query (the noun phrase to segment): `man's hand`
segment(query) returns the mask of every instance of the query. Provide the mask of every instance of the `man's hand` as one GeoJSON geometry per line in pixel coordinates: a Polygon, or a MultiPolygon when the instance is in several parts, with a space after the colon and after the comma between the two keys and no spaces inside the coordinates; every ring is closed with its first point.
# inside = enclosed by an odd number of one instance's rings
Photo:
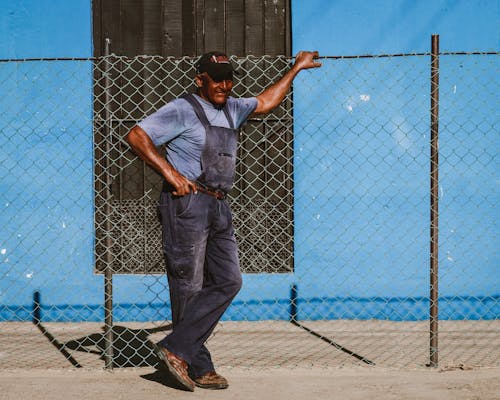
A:
{"type": "Polygon", "coordinates": [[[298,70],[314,68],[322,67],[322,63],[313,60],[319,59],[319,55],[318,51],[300,51],[295,58],[294,68],[297,68],[298,70]]]}
{"type": "Polygon", "coordinates": [[[177,196],[183,196],[192,192],[197,193],[197,188],[195,183],[189,180],[185,177],[172,168],[170,172],[169,170],[168,176],[165,176],[166,180],[176,189],[171,193],[177,196]]]}

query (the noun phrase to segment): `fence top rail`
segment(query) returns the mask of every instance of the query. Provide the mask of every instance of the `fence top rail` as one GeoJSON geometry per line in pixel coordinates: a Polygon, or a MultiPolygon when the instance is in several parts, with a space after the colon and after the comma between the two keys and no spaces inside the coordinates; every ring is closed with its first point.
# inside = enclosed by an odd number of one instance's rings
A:
{"type": "MultiPolygon", "coordinates": [[[[139,59],[143,58],[154,59],[162,59],[166,60],[173,59],[180,59],[184,60],[188,59],[197,60],[200,56],[184,56],[180,57],[153,55],[139,55],[132,57],[117,55],[113,53],[108,56],[96,57],[79,57],[33,58],[16,58],[0,59],[0,63],[17,62],[28,62],[51,61],[95,61],[109,58],[132,59],[139,59]]],[[[383,54],[346,55],[334,55],[320,56],[319,59],[350,59],[373,58],[411,57],[412,56],[430,56],[431,52],[421,52],[419,53],[405,53],[383,54]]],[[[477,51],[471,52],[440,52],[439,55],[443,56],[480,55],[500,55],[500,52],[496,51],[487,51],[485,52],[477,51]]],[[[276,58],[276,56],[259,56],[249,55],[245,57],[232,57],[236,59],[267,58],[276,58]]],[[[292,59],[295,57],[285,56],[277,56],[286,59],[292,59]]]]}

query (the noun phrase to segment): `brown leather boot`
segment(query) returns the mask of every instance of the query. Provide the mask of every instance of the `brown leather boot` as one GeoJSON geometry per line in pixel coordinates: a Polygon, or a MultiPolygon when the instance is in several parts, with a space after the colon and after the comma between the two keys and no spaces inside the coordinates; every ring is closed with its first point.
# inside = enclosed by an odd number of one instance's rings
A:
{"type": "Polygon", "coordinates": [[[201,388],[208,389],[226,389],[229,385],[227,380],[222,376],[218,374],[214,371],[211,371],[199,377],[194,379],[195,385],[201,388]]]}
{"type": "Polygon", "coordinates": [[[190,391],[194,391],[195,386],[195,382],[189,377],[188,372],[188,365],[184,360],[160,345],[158,343],[155,348],[157,355],[161,363],[170,373],[173,378],[186,390],[190,391]]]}

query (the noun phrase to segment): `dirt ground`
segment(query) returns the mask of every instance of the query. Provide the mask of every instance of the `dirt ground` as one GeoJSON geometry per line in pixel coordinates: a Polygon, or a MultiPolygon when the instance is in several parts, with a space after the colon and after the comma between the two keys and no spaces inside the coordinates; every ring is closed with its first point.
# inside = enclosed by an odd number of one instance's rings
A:
{"type": "Polygon", "coordinates": [[[428,326],[426,322],[358,321],[309,321],[306,326],[321,337],[283,320],[258,322],[223,322],[207,343],[216,358],[217,370],[229,379],[230,388],[222,391],[196,389],[194,393],[181,391],[156,368],[157,360],[151,345],[163,337],[170,327],[157,323],[130,323],[114,326],[114,370],[104,370],[104,355],[105,343],[101,323],[44,323],[36,326],[29,322],[0,323],[0,400],[133,400],[168,399],[315,400],[407,400],[500,400],[500,321],[445,321],[440,324],[439,368],[429,368],[428,326]]]}
{"type": "MultiPolygon", "coordinates": [[[[349,350],[378,367],[394,369],[425,369],[429,359],[429,343],[428,322],[358,321],[336,320],[332,321],[309,321],[306,325],[327,340],[322,340],[305,330],[285,321],[225,322],[219,324],[207,345],[214,356],[217,367],[237,367],[256,369],[279,367],[284,368],[306,367],[329,368],[355,367],[366,364],[350,354],[349,350]]],[[[106,346],[102,324],[93,322],[79,323],[44,323],[37,326],[29,322],[0,322],[0,369],[60,369],[75,367],[90,369],[100,369],[104,368],[103,353],[106,346]]],[[[439,336],[439,366],[443,368],[455,368],[463,366],[467,368],[500,367],[500,320],[492,321],[441,321],[439,336]]],[[[114,365],[118,367],[154,367],[157,362],[152,345],[163,338],[170,328],[160,323],[137,323],[129,322],[122,325],[114,325],[114,365]]]]}
{"type": "Polygon", "coordinates": [[[87,400],[122,400],[193,399],[290,400],[350,400],[365,399],[403,400],[407,399],[424,400],[428,399],[445,400],[500,400],[500,368],[487,368],[467,370],[456,369],[450,370],[411,370],[401,371],[368,366],[363,367],[329,368],[283,368],[254,370],[242,368],[224,368],[220,370],[230,381],[230,386],[227,390],[213,391],[196,388],[195,393],[180,391],[158,371],[151,367],[118,369],[111,371],[90,369],[7,370],[0,371],[0,400],[66,400],[70,399],[87,400]]]}

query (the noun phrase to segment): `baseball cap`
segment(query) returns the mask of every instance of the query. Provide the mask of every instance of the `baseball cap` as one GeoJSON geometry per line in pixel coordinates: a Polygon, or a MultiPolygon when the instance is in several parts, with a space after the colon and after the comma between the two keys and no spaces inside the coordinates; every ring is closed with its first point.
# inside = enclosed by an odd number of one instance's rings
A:
{"type": "Polygon", "coordinates": [[[234,68],[226,54],[216,51],[212,51],[201,56],[196,65],[197,73],[201,73],[205,72],[216,82],[220,82],[224,80],[233,80],[233,72],[239,74],[234,68]]]}

